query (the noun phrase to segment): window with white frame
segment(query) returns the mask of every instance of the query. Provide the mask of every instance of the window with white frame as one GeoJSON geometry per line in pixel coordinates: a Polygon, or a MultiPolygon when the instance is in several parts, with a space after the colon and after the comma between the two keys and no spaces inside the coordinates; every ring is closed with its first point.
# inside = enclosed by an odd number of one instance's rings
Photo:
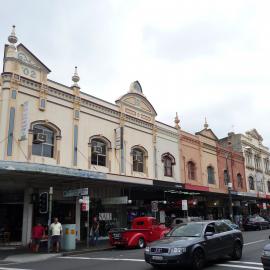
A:
{"type": "Polygon", "coordinates": [[[32,150],[32,154],[35,155],[40,156],[54,158],[54,154],[55,132],[53,130],[46,126],[41,124],[37,124],[33,126],[33,135],[32,150]]]}
{"type": "Polygon", "coordinates": [[[264,161],[264,169],[265,173],[269,173],[269,158],[265,158],[264,161]]]}
{"type": "Polygon", "coordinates": [[[101,166],[105,166],[106,168],[106,162],[107,144],[102,140],[97,138],[91,140],[91,164],[94,165],[101,166]]]}
{"type": "Polygon", "coordinates": [[[137,148],[135,148],[132,150],[133,162],[133,171],[138,172],[144,172],[144,153],[141,149],[137,148]]]}

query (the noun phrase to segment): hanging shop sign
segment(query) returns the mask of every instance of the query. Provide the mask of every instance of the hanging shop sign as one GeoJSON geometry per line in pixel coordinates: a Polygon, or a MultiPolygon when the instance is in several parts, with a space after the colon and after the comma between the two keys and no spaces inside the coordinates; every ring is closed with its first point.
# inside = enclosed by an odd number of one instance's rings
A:
{"type": "Polygon", "coordinates": [[[158,201],[151,201],[151,206],[152,212],[158,212],[158,201]]]}
{"type": "Polygon", "coordinates": [[[63,197],[76,197],[81,196],[88,195],[88,188],[79,188],[81,189],[68,190],[63,192],[63,197]]]}
{"type": "Polygon", "coordinates": [[[21,129],[20,140],[26,140],[28,135],[29,125],[30,124],[29,117],[29,102],[27,101],[23,103],[23,110],[22,114],[21,129]]]}
{"type": "Polygon", "coordinates": [[[89,196],[83,196],[82,199],[83,200],[82,203],[81,210],[84,211],[89,211],[89,196]]]}
{"type": "Polygon", "coordinates": [[[182,200],[182,209],[183,211],[187,211],[188,209],[188,205],[187,200],[182,200]]]}
{"type": "Polygon", "coordinates": [[[128,202],[128,197],[126,196],[123,196],[119,197],[110,197],[102,199],[102,204],[107,205],[114,205],[127,204],[128,202]]]}

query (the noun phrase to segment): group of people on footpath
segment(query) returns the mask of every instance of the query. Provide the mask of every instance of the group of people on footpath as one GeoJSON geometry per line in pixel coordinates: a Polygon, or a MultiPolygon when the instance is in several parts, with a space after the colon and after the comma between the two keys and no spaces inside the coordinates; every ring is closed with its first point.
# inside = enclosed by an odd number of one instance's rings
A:
{"type": "MultiPolygon", "coordinates": [[[[49,236],[51,240],[51,244],[52,252],[56,252],[58,253],[60,251],[61,241],[63,234],[62,224],[59,222],[57,217],[54,217],[54,222],[50,225],[48,233],[48,238],[49,236]]],[[[32,251],[36,253],[39,252],[40,245],[42,240],[46,238],[45,230],[44,225],[43,227],[39,221],[38,221],[34,227],[32,229],[32,244],[31,242],[32,251]]],[[[95,218],[94,216],[90,232],[89,239],[91,245],[96,246],[98,241],[99,235],[99,222],[96,216],[95,218]]]]}

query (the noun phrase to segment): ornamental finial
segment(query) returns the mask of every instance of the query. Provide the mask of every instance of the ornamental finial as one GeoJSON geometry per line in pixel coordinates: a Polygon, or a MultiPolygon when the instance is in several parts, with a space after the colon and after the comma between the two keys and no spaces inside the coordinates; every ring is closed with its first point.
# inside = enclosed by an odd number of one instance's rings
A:
{"type": "Polygon", "coordinates": [[[176,111],[175,121],[174,119],[175,124],[175,128],[180,129],[179,122],[180,124],[179,116],[178,118],[178,114],[176,111]]]}
{"type": "Polygon", "coordinates": [[[207,129],[208,129],[209,125],[208,125],[206,117],[205,116],[205,121],[204,128],[207,129]]]}
{"type": "Polygon", "coordinates": [[[10,44],[14,46],[14,44],[16,44],[18,40],[15,33],[15,25],[13,25],[12,31],[8,38],[8,40],[10,43],[10,44]]]}
{"type": "Polygon", "coordinates": [[[80,79],[79,75],[78,77],[77,66],[75,66],[74,76],[73,74],[72,79],[73,83],[74,82],[73,86],[77,86],[78,88],[78,83],[80,79]]]}

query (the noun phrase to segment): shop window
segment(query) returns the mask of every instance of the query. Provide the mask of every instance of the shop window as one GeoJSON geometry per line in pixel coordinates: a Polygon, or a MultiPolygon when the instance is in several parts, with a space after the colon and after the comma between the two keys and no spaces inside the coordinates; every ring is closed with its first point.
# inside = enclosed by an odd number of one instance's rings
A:
{"type": "Polygon", "coordinates": [[[237,175],[237,184],[239,188],[243,188],[243,181],[242,176],[239,172],[237,175]]]}
{"type": "Polygon", "coordinates": [[[211,184],[215,184],[214,169],[212,166],[208,166],[207,169],[208,179],[208,183],[211,184]]]}
{"type": "Polygon", "coordinates": [[[105,142],[101,139],[92,139],[91,144],[91,164],[94,165],[102,166],[106,166],[106,162],[107,146],[106,142],[105,142]]]}
{"type": "Polygon", "coordinates": [[[162,161],[164,165],[164,176],[171,177],[173,176],[173,165],[175,165],[175,159],[170,153],[166,153],[162,155],[162,161]]]}
{"type": "Polygon", "coordinates": [[[267,181],[268,191],[270,194],[270,181],[267,181]]]}
{"type": "Polygon", "coordinates": [[[191,180],[196,180],[196,167],[194,162],[190,161],[189,161],[187,165],[188,169],[188,179],[191,180]]]}
{"type": "Polygon", "coordinates": [[[41,124],[37,124],[33,126],[33,135],[32,150],[32,154],[35,155],[40,156],[53,158],[54,156],[54,152],[55,134],[53,130],[46,126],[41,124]]]}
{"type": "Polygon", "coordinates": [[[133,171],[140,172],[144,172],[144,152],[140,149],[135,148],[135,150],[134,148],[132,152],[133,154],[133,171]]]}
{"type": "Polygon", "coordinates": [[[251,190],[255,190],[254,179],[252,176],[249,176],[248,180],[249,184],[249,189],[251,190]]]}

